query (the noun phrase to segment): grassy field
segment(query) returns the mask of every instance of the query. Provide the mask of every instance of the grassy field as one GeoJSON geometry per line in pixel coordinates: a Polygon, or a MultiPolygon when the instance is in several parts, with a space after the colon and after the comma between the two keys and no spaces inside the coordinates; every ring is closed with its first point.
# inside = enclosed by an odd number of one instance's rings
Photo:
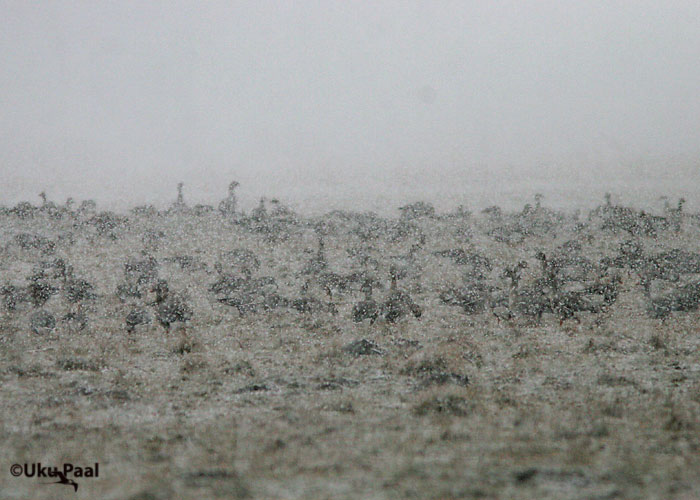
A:
{"type": "MultiPolygon", "coordinates": [[[[77,275],[93,283],[98,297],[81,305],[90,322],[82,331],[60,322],[51,334],[37,335],[29,329],[30,305],[0,314],[0,442],[2,452],[0,499],[89,498],[138,500],[208,498],[544,499],[700,499],[700,312],[675,313],[663,321],[648,316],[637,275],[623,270],[617,304],[605,313],[579,315],[580,323],[545,315],[540,325],[520,319],[500,321],[489,311],[471,315],[439,302],[440,286],[461,281],[460,267],[431,253],[435,250],[469,247],[492,259],[494,265],[488,280],[498,285],[502,268],[522,258],[530,263],[523,281],[536,278],[535,253],[584,236],[563,222],[561,230],[507,245],[487,236],[488,222],[481,215],[458,220],[428,216],[412,222],[412,235],[394,241],[379,236],[370,244],[386,288],[375,292],[377,300],[387,293],[388,256],[407,253],[420,232],[426,241],[419,253],[420,273],[400,283],[423,308],[422,318],[405,317],[396,323],[353,323],[350,311],[362,295],[356,288],[335,299],[338,313],[302,314],[287,308],[243,316],[212,298],[207,287],[217,279],[213,269],[223,250],[250,248],[262,264],[256,274],[276,277],[282,296],[296,296],[304,280],[299,273],[318,246],[311,228],[297,224],[279,241],[211,215],[132,217],[115,231],[115,239],[97,234],[92,226],[40,216],[25,220],[2,215],[2,281],[22,283],[36,263],[59,255],[71,263],[77,275]],[[128,257],[138,256],[147,230],[160,230],[166,235],[153,254],[161,263],[159,271],[176,291],[186,293],[195,313],[188,326],[167,333],[155,322],[127,335],[123,321],[130,307],[114,295],[128,257]],[[11,476],[10,465],[23,463],[100,465],[100,477],[78,479],[78,492],[65,485],[42,485],[49,480],[11,476]],[[19,232],[39,233],[57,242],[54,256],[17,248],[12,239],[19,232]],[[176,255],[192,255],[207,267],[185,270],[162,259],[176,255]],[[362,338],[377,345],[366,354],[355,353],[346,346],[362,338]]],[[[330,268],[339,273],[353,270],[345,250],[359,243],[348,220],[330,217],[325,249],[330,268]]],[[[640,238],[648,252],[674,248],[700,251],[699,227],[687,223],[680,235],[665,233],[656,239],[640,238]]],[[[614,253],[626,236],[602,232],[594,223],[585,229],[585,252],[593,261],[614,253]]],[[[43,308],[59,317],[69,308],[58,294],[43,308]]],[[[310,292],[323,299],[322,289],[310,292]]]]}

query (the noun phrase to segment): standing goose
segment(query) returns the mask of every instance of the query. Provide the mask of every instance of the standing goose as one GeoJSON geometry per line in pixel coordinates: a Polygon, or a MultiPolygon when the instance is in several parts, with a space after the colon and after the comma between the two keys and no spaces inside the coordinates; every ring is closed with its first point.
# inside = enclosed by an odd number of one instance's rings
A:
{"type": "Polygon", "coordinates": [[[527,261],[520,261],[514,266],[510,267],[506,267],[501,275],[501,278],[509,280],[507,287],[507,293],[498,294],[491,302],[491,306],[492,312],[499,322],[503,320],[509,321],[515,318],[515,308],[517,293],[523,270],[528,268],[527,261]]]}
{"type": "Polygon", "coordinates": [[[82,330],[87,327],[88,321],[87,317],[82,310],[82,302],[88,300],[93,300],[97,297],[94,291],[94,286],[86,280],[74,277],[72,265],[62,262],[58,267],[58,273],[63,281],[61,292],[69,306],[68,311],[61,319],[73,330],[82,330]]]}
{"type": "Polygon", "coordinates": [[[686,201],[684,198],[680,198],[678,202],[677,208],[668,210],[668,216],[670,220],[673,227],[674,232],[679,233],[681,230],[683,219],[683,206],[686,201]]]}
{"type": "Polygon", "coordinates": [[[396,321],[409,313],[413,314],[416,318],[420,318],[422,314],[422,309],[413,300],[408,293],[401,291],[397,289],[397,278],[395,272],[391,272],[391,288],[388,296],[382,307],[382,312],[386,320],[390,323],[395,323],[396,321]]]}
{"type": "Polygon", "coordinates": [[[218,208],[220,213],[224,216],[234,216],[236,212],[237,203],[237,199],[235,194],[235,190],[240,184],[236,181],[232,181],[229,185],[227,198],[226,198],[220,202],[218,208]]]}
{"type": "Polygon", "coordinates": [[[318,249],[316,254],[306,264],[302,271],[302,274],[316,276],[318,275],[327,269],[328,265],[325,255],[325,245],[323,236],[319,236],[318,249]]]}
{"type": "Polygon", "coordinates": [[[171,294],[166,280],[159,280],[151,290],[156,293],[155,308],[155,315],[158,321],[168,333],[173,323],[185,323],[191,319],[193,314],[191,308],[180,295],[171,294]]]}
{"type": "Polygon", "coordinates": [[[365,295],[365,299],[357,303],[353,308],[353,321],[356,323],[360,323],[366,319],[370,319],[370,324],[372,324],[377,320],[379,313],[379,308],[376,302],[372,297],[372,281],[368,279],[363,285],[361,290],[365,295]]]}

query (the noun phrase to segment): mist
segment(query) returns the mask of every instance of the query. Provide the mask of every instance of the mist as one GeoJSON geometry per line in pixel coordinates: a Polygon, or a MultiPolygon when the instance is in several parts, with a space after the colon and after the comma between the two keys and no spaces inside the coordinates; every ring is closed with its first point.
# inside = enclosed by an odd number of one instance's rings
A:
{"type": "Polygon", "coordinates": [[[0,203],[11,204],[46,191],[52,200],[94,198],[101,204],[121,209],[147,201],[163,205],[174,200],[176,182],[184,181],[187,202],[215,203],[225,196],[228,182],[238,179],[243,209],[254,205],[260,196],[278,196],[301,210],[320,211],[335,208],[385,210],[407,200],[428,199],[441,209],[454,205],[520,204],[535,192],[544,192],[549,203],[591,205],[607,190],[626,200],[654,200],[661,194],[687,196],[690,206],[697,206],[696,187],[700,177],[700,97],[700,5],[696,2],[481,2],[471,1],[351,3],[347,2],[31,2],[3,1],[0,25],[0,178],[3,182],[0,203]]]}

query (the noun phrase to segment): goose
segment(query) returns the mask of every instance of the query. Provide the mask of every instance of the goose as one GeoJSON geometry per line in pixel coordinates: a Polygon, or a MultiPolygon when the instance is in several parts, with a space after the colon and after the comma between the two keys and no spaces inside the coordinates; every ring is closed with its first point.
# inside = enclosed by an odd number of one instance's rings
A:
{"type": "Polygon", "coordinates": [[[258,309],[257,295],[247,287],[237,291],[233,294],[217,298],[218,302],[231,307],[235,307],[238,311],[241,317],[249,313],[256,313],[258,309]]]}
{"type": "Polygon", "coordinates": [[[0,287],[0,293],[4,298],[4,302],[5,308],[9,311],[15,311],[19,303],[29,301],[29,296],[28,289],[24,287],[20,287],[10,284],[0,287]]]}
{"type": "Polygon", "coordinates": [[[680,198],[678,202],[677,208],[667,208],[667,213],[671,223],[673,227],[674,232],[680,233],[683,220],[683,207],[686,201],[685,198],[680,198]]]}
{"type": "Polygon", "coordinates": [[[152,289],[151,291],[156,293],[155,308],[155,315],[157,320],[164,328],[169,333],[172,323],[185,323],[191,319],[193,315],[192,310],[181,295],[177,294],[171,294],[166,280],[159,280],[152,289]]]}
{"type": "Polygon", "coordinates": [[[545,284],[540,281],[532,286],[518,289],[513,298],[513,309],[516,313],[534,320],[538,325],[544,313],[551,311],[551,301],[546,292],[545,284]]]}
{"type": "Polygon", "coordinates": [[[323,237],[319,235],[318,249],[316,255],[310,259],[302,270],[302,274],[307,275],[319,275],[327,269],[328,265],[325,255],[325,245],[323,237]]]}
{"type": "Polygon", "coordinates": [[[185,211],[187,210],[187,206],[185,202],[184,197],[183,191],[184,183],[180,181],[177,185],[177,192],[178,192],[176,200],[172,206],[172,210],[177,212],[185,211]]]}
{"type": "Polygon", "coordinates": [[[152,317],[148,310],[142,307],[136,306],[131,309],[131,310],[127,315],[125,319],[126,329],[128,333],[133,333],[137,326],[151,323],[152,317]]]}
{"type": "Polygon", "coordinates": [[[384,317],[389,323],[395,323],[396,321],[409,313],[413,314],[416,318],[420,318],[422,314],[422,308],[415,303],[408,293],[401,291],[397,289],[397,278],[395,273],[391,273],[391,285],[388,297],[382,306],[381,310],[384,317]]]}
{"type": "Polygon", "coordinates": [[[67,324],[68,328],[72,331],[81,331],[88,327],[88,320],[87,316],[83,313],[79,311],[77,312],[70,311],[61,318],[63,323],[67,324]]]}
{"type": "Polygon", "coordinates": [[[515,318],[515,309],[516,297],[523,270],[529,267],[527,261],[520,261],[514,266],[506,267],[502,273],[501,278],[509,280],[507,293],[499,292],[493,297],[490,303],[492,314],[496,317],[499,324],[501,320],[509,321],[515,318]]]}
{"type": "Polygon", "coordinates": [[[56,326],[56,320],[54,315],[44,310],[40,310],[31,315],[30,321],[30,327],[32,332],[39,335],[44,335],[53,332],[56,326]]]}
{"type": "Polygon", "coordinates": [[[93,292],[94,286],[86,280],[77,278],[68,278],[63,288],[63,294],[68,303],[72,306],[77,304],[78,312],[80,312],[82,302],[86,300],[96,299],[96,294],[93,292]]]}
{"type": "Polygon", "coordinates": [[[228,191],[228,196],[218,204],[220,205],[218,207],[220,213],[224,216],[231,216],[235,215],[236,211],[237,201],[235,193],[235,189],[240,185],[237,181],[233,181],[229,184],[228,191]]]}
{"type": "Polygon", "coordinates": [[[28,291],[29,298],[34,307],[41,307],[54,295],[58,292],[58,288],[52,285],[43,274],[35,274],[28,278],[30,282],[27,289],[28,291]]]}
{"type": "Polygon", "coordinates": [[[215,270],[221,275],[228,275],[241,274],[247,277],[252,276],[260,267],[260,262],[255,253],[250,250],[242,248],[234,248],[236,249],[220,253],[220,261],[215,264],[215,270]]]}
{"type": "Polygon", "coordinates": [[[125,281],[129,284],[134,284],[139,286],[157,283],[159,263],[152,255],[145,251],[141,251],[141,258],[129,258],[124,265],[124,273],[125,281]]]}
{"type": "Polygon", "coordinates": [[[421,268],[417,259],[417,255],[423,245],[417,243],[410,246],[408,254],[390,256],[393,262],[392,267],[397,275],[397,279],[403,279],[407,277],[416,278],[420,275],[421,268]]]}
{"type": "Polygon", "coordinates": [[[649,290],[645,290],[645,295],[648,301],[647,312],[651,317],[659,319],[666,319],[673,311],[696,311],[700,306],[700,281],[695,281],[678,287],[664,294],[652,296],[649,290]]]}
{"type": "Polygon", "coordinates": [[[294,299],[290,302],[291,307],[300,313],[305,314],[311,314],[320,311],[329,309],[333,312],[333,305],[328,306],[321,301],[310,295],[309,294],[310,280],[306,279],[301,288],[301,297],[294,299]]]}
{"type": "Polygon", "coordinates": [[[373,324],[377,319],[379,315],[379,308],[376,302],[372,297],[372,280],[366,280],[362,287],[361,291],[365,294],[365,299],[354,305],[352,313],[354,323],[360,323],[366,319],[370,319],[370,324],[373,324]]]}
{"type": "Polygon", "coordinates": [[[472,282],[460,287],[451,286],[444,290],[440,293],[440,298],[442,302],[448,305],[461,306],[465,314],[476,314],[482,312],[486,307],[488,300],[490,290],[487,286],[480,282],[472,282]]]}
{"type": "Polygon", "coordinates": [[[142,298],[142,293],[137,284],[123,282],[118,285],[115,294],[118,299],[122,302],[126,302],[130,298],[142,298]]]}

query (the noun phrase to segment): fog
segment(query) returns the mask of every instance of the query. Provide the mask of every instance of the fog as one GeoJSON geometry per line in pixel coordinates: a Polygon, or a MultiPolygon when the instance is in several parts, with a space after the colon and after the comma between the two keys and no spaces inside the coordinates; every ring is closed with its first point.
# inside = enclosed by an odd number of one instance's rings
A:
{"type": "Polygon", "coordinates": [[[461,203],[475,207],[491,203],[518,204],[540,190],[551,204],[591,204],[607,189],[624,200],[656,200],[659,194],[683,195],[696,207],[700,165],[700,3],[694,1],[452,2],[44,2],[0,1],[0,177],[2,184],[0,203],[9,204],[26,198],[35,202],[42,189],[54,200],[96,198],[101,205],[120,208],[147,201],[162,205],[174,199],[176,182],[183,181],[188,202],[216,203],[225,196],[228,181],[238,179],[243,208],[252,207],[260,196],[276,196],[305,211],[344,208],[381,210],[407,200],[426,199],[443,208],[461,203]]]}

